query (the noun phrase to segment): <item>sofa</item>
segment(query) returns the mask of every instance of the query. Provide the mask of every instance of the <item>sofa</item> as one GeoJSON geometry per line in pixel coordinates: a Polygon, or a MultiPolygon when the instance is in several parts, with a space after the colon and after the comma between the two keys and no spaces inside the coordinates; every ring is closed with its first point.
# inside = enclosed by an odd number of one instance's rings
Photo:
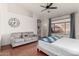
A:
{"type": "Polygon", "coordinates": [[[11,46],[14,47],[22,45],[33,42],[37,41],[38,39],[37,35],[36,35],[32,32],[20,32],[16,33],[12,33],[10,39],[11,46]]]}

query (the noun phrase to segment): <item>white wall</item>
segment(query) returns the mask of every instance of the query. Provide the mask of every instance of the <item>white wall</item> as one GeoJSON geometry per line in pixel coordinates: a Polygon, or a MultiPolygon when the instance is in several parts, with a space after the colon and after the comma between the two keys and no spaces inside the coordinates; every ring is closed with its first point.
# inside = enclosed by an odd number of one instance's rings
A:
{"type": "Polygon", "coordinates": [[[23,15],[28,16],[32,16],[34,14],[32,12],[20,5],[22,3],[18,4],[20,3],[11,3],[7,4],[8,6],[8,11],[11,12],[23,15]]]}
{"type": "Polygon", "coordinates": [[[76,14],[75,12],[75,28],[76,38],[79,39],[79,10],[76,14]]]}
{"type": "Polygon", "coordinates": [[[8,4],[1,4],[0,7],[2,9],[0,11],[1,13],[0,13],[1,27],[0,28],[1,28],[1,31],[0,32],[2,36],[5,36],[2,38],[2,43],[3,43],[2,45],[7,45],[7,44],[10,44],[10,40],[9,37],[11,33],[15,33],[15,32],[34,32],[35,34],[37,34],[37,18],[35,18],[35,14],[34,17],[30,17],[30,14],[27,13],[27,10],[24,9],[21,9],[21,7],[18,7],[17,5],[15,6],[15,5],[12,5],[12,7],[11,7],[11,5],[8,5],[8,4]],[[8,21],[11,17],[15,17],[18,18],[20,22],[20,26],[16,28],[13,28],[8,25],[8,21]],[[11,10],[10,8],[12,8],[11,10]],[[12,8],[13,7],[13,8],[12,8]]]}
{"type": "Polygon", "coordinates": [[[64,15],[59,17],[53,18],[51,19],[53,20],[60,20],[70,18],[70,15],[64,15]]]}
{"type": "Polygon", "coordinates": [[[7,4],[0,4],[0,9],[1,7],[0,12],[0,16],[1,24],[1,28],[0,26],[1,30],[0,33],[2,34],[4,30],[7,30],[3,28],[5,28],[5,21],[3,21],[7,19],[7,15],[8,11],[7,8],[7,4]]]}
{"type": "Polygon", "coordinates": [[[3,34],[7,34],[15,32],[35,32],[33,33],[37,34],[36,30],[37,32],[36,23],[36,19],[34,19],[30,17],[22,15],[21,15],[14,13],[9,12],[7,13],[8,17],[7,15],[8,18],[5,20],[2,21],[6,23],[2,24],[4,25],[4,28],[2,28],[7,30],[2,30],[3,34]],[[8,22],[10,18],[13,18],[14,17],[18,19],[19,19],[20,23],[20,26],[15,28],[13,28],[7,24],[9,23],[8,22]]]}

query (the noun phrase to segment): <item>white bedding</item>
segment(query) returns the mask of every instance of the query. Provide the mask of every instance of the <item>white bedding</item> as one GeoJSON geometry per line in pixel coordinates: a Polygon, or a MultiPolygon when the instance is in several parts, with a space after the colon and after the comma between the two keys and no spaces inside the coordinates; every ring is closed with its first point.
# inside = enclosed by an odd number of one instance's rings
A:
{"type": "Polygon", "coordinates": [[[75,39],[67,38],[64,38],[60,39],[56,41],[53,43],[49,43],[41,41],[38,42],[38,49],[39,49],[49,55],[54,55],[52,54],[63,56],[72,56],[79,55],[79,40],[75,39]]]}
{"type": "Polygon", "coordinates": [[[63,39],[58,40],[54,43],[51,44],[55,46],[56,46],[62,49],[63,49],[63,50],[75,55],[79,55],[79,40],[77,39],[65,38],[61,38],[63,39]]]}

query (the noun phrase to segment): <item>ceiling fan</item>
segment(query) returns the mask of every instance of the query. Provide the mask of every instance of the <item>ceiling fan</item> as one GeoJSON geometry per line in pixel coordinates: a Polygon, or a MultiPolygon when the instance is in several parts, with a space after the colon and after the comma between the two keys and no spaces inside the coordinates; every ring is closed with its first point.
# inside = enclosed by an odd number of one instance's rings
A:
{"type": "Polygon", "coordinates": [[[57,9],[57,7],[50,7],[54,4],[52,3],[47,3],[47,5],[45,6],[40,5],[42,6],[40,7],[46,8],[40,12],[42,12],[48,9],[57,9]]]}

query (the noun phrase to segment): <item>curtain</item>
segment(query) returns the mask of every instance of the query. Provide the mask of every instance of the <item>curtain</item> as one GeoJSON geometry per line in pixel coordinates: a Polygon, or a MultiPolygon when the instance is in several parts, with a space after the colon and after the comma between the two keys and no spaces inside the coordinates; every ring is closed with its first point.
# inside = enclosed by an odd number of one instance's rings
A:
{"type": "Polygon", "coordinates": [[[72,13],[70,16],[71,20],[70,21],[70,38],[75,38],[75,13],[72,13]]]}
{"type": "Polygon", "coordinates": [[[48,36],[51,36],[51,18],[49,18],[49,26],[48,31],[49,29],[48,33],[48,36]]]}

